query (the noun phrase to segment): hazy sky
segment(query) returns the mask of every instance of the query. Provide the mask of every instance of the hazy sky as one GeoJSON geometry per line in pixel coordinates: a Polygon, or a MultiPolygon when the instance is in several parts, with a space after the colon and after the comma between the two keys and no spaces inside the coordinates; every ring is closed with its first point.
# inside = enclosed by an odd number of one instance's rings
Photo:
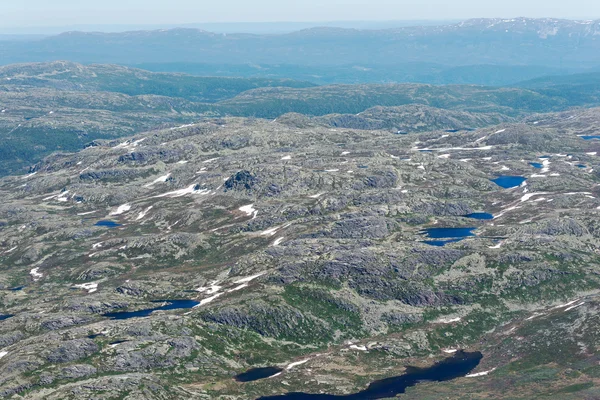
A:
{"type": "Polygon", "coordinates": [[[311,21],[369,20],[458,19],[477,17],[513,17],[518,16],[537,17],[590,18],[600,17],[600,1],[594,0],[405,0],[205,0],[0,0],[0,19],[4,27],[77,25],[86,24],[141,24],[221,22],[311,21]]]}

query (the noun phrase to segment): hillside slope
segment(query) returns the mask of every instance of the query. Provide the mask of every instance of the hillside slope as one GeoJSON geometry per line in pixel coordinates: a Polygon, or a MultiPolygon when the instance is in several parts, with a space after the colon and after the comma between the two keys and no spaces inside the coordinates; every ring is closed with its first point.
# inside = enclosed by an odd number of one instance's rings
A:
{"type": "Polygon", "coordinates": [[[359,392],[376,380],[418,371],[405,366],[431,367],[435,361],[480,352],[482,358],[450,382],[417,382],[407,389],[406,399],[525,398],[545,397],[567,399],[597,398],[599,392],[597,348],[600,344],[598,332],[600,227],[597,216],[600,205],[600,143],[578,137],[600,127],[600,108],[565,114],[537,115],[535,120],[460,132],[433,131],[400,136],[387,131],[299,127],[258,119],[220,118],[185,127],[146,132],[123,140],[96,140],[93,146],[76,153],[55,154],[38,163],[29,175],[2,178],[0,186],[0,397],[21,396],[31,399],[115,398],[248,400],[297,391],[340,395],[359,392]],[[274,367],[281,375],[246,383],[234,381],[234,376],[255,367],[274,367]]]}

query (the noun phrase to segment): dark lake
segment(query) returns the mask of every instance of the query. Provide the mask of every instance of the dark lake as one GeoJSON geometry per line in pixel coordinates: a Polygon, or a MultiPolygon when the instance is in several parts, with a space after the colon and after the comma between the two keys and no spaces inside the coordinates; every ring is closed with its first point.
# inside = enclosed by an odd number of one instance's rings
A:
{"type": "Polygon", "coordinates": [[[591,135],[587,136],[580,136],[581,138],[585,140],[600,139],[600,135],[591,135]]]}
{"type": "Polygon", "coordinates": [[[494,219],[494,216],[492,214],[488,213],[481,212],[479,213],[472,213],[464,216],[467,218],[470,218],[480,220],[490,220],[494,219]]]}
{"type": "Polygon", "coordinates": [[[0,315],[0,321],[2,321],[10,318],[14,316],[15,315],[0,315]]]}
{"type": "Polygon", "coordinates": [[[458,242],[462,240],[467,237],[475,236],[472,232],[475,228],[430,228],[421,232],[426,234],[428,238],[437,240],[427,240],[423,243],[433,246],[441,247],[446,245],[446,244],[458,242]]]}
{"type": "Polygon", "coordinates": [[[583,164],[578,164],[577,167],[583,169],[583,168],[587,168],[587,166],[583,164]]]}
{"type": "Polygon", "coordinates": [[[541,169],[543,168],[543,164],[542,163],[530,162],[532,163],[528,163],[532,166],[537,169],[541,169]]]}
{"type": "Polygon", "coordinates": [[[492,181],[503,188],[512,188],[520,186],[522,183],[526,181],[526,178],[521,176],[499,176],[499,177],[493,180],[492,181]]]}
{"type": "Polygon", "coordinates": [[[357,393],[346,395],[315,394],[301,393],[288,393],[283,395],[262,397],[257,400],[335,400],[339,399],[354,400],[375,400],[395,397],[399,394],[405,393],[406,388],[417,385],[420,382],[426,381],[441,382],[463,377],[468,374],[478,366],[483,356],[480,352],[467,352],[459,351],[452,358],[448,358],[428,368],[424,368],[408,367],[407,372],[402,375],[372,382],[365,390],[357,393]]]}
{"type": "Polygon", "coordinates": [[[235,375],[235,380],[239,382],[249,382],[258,380],[268,378],[277,374],[283,371],[283,368],[273,367],[266,367],[262,368],[254,368],[247,371],[236,376],[235,375]]]}
{"type": "Polygon", "coordinates": [[[103,227],[114,228],[122,225],[117,223],[113,221],[107,220],[101,220],[96,223],[95,226],[99,226],[103,227]]]}
{"type": "Polygon", "coordinates": [[[166,300],[162,301],[158,300],[159,301],[153,301],[153,303],[159,303],[164,305],[154,308],[135,311],[127,312],[116,312],[103,314],[103,316],[108,317],[112,319],[119,320],[134,318],[145,317],[149,316],[152,312],[157,311],[164,311],[182,309],[189,309],[194,307],[200,303],[192,300],[166,300]]]}

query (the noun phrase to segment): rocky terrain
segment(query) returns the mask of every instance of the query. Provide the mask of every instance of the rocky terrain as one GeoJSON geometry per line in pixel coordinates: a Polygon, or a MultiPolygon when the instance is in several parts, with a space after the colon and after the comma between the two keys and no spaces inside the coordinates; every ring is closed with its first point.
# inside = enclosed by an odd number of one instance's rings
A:
{"type": "MultiPolygon", "coordinates": [[[[474,130],[438,129],[399,135],[383,123],[352,126],[290,115],[274,120],[226,117],[208,118],[189,126],[151,130],[125,139],[98,139],[77,153],[55,153],[33,166],[28,175],[4,177],[0,182],[0,395],[5,398],[52,399],[251,399],[297,391],[342,395],[359,391],[375,380],[403,374],[407,366],[426,367],[462,349],[483,353],[480,365],[468,376],[443,383],[423,383],[407,389],[404,399],[527,399],[547,396],[564,399],[599,398],[598,337],[600,226],[600,142],[580,137],[599,135],[600,108],[524,116],[519,120],[489,120],[490,126],[474,130]],[[254,367],[281,367],[281,375],[248,383],[235,382],[234,376],[254,367]]],[[[375,109],[359,116],[384,122],[385,109],[375,109]]]]}
{"type": "Polygon", "coordinates": [[[205,78],[179,74],[163,74],[112,65],[84,65],[67,62],[53,62],[40,64],[22,64],[0,67],[0,176],[29,172],[30,166],[55,151],[78,151],[97,139],[112,139],[134,135],[149,130],[184,125],[216,117],[283,118],[284,123],[297,127],[322,126],[368,130],[385,130],[398,133],[414,133],[439,129],[446,130],[473,129],[509,122],[516,122],[533,114],[559,111],[600,105],[600,86],[593,77],[599,74],[532,82],[516,87],[490,87],[467,85],[388,84],[315,86],[309,83],[290,80],[264,79],[205,78]]]}

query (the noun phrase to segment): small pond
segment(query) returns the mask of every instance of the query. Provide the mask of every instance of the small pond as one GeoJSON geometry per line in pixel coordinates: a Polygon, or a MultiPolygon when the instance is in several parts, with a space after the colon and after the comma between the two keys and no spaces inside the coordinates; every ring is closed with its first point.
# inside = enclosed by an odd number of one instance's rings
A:
{"type": "Polygon", "coordinates": [[[122,225],[117,223],[113,221],[107,220],[101,220],[96,223],[95,226],[106,227],[111,228],[115,228],[122,225]]]}
{"type": "Polygon", "coordinates": [[[471,227],[467,228],[431,228],[425,229],[422,233],[426,234],[429,239],[436,239],[434,240],[427,240],[423,243],[433,246],[441,247],[446,245],[446,244],[458,242],[462,240],[467,237],[476,236],[471,232],[477,228],[471,227]]]}
{"type": "Polygon", "coordinates": [[[506,189],[517,187],[521,185],[522,183],[526,181],[526,178],[521,176],[499,176],[499,177],[493,180],[491,180],[499,186],[506,189]]]}

